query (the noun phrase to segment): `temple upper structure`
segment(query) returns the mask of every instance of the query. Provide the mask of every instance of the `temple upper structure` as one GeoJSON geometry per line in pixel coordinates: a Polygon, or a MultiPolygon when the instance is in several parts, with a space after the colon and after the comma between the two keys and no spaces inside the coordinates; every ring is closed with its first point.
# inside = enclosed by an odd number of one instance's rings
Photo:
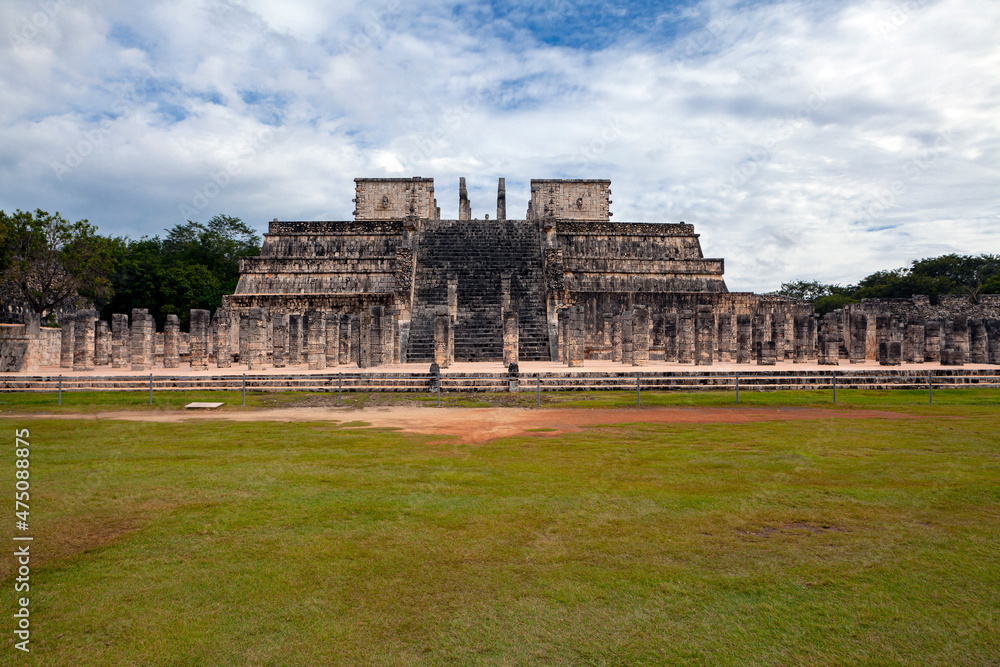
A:
{"type": "Polygon", "coordinates": [[[500,359],[503,354],[504,313],[516,313],[518,357],[525,360],[554,358],[558,355],[559,313],[571,307],[583,307],[589,356],[602,356],[611,345],[605,317],[640,306],[658,311],[692,309],[699,305],[727,304],[732,312],[750,312],[751,307],[727,291],[722,258],[705,258],[693,225],[681,223],[611,222],[611,181],[604,179],[533,179],[525,220],[506,219],[506,188],[502,178],[498,186],[497,219],[473,219],[464,177],[460,182],[459,219],[441,220],[432,178],[355,178],[354,220],[301,222],[273,220],[265,237],[261,256],[241,259],[241,277],[235,294],[226,298],[226,306],[240,311],[259,306],[273,313],[335,312],[361,314],[377,307],[381,317],[399,332],[400,357],[413,362],[433,359],[435,319],[442,310],[448,315],[455,359],[500,359]]]}

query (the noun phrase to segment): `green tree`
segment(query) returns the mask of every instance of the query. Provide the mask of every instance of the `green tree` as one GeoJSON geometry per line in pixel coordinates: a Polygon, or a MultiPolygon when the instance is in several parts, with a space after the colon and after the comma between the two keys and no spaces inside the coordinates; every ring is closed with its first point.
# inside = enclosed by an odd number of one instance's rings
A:
{"type": "Polygon", "coordinates": [[[782,284],[780,289],[768,294],[812,301],[825,297],[838,294],[843,295],[849,294],[854,288],[835,284],[827,284],[816,281],[809,281],[797,280],[782,284]]]}
{"type": "Polygon", "coordinates": [[[169,229],[165,238],[147,237],[125,243],[118,270],[112,280],[115,294],[102,313],[104,317],[117,312],[129,313],[132,308],[147,308],[161,327],[168,314],[177,314],[183,327],[187,327],[192,307],[213,310],[221,305],[223,295],[234,293],[239,277],[239,257],[260,255],[260,237],[238,218],[219,214],[206,223],[189,221],[169,229]]]}
{"type": "Polygon", "coordinates": [[[239,257],[260,255],[262,241],[255,231],[238,218],[226,215],[216,215],[204,224],[192,221],[176,226],[168,232],[163,242],[164,254],[169,264],[199,264],[208,268],[219,282],[219,295],[221,304],[221,295],[234,293],[239,277],[239,257]]]}
{"type": "Polygon", "coordinates": [[[976,256],[950,254],[914,261],[910,270],[911,275],[929,278],[942,285],[947,284],[951,293],[966,293],[974,303],[978,302],[979,296],[987,285],[992,285],[991,281],[1000,274],[1000,256],[996,255],[983,254],[976,256]]]}
{"type": "Polygon", "coordinates": [[[858,302],[857,300],[842,294],[831,294],[817,299],[813,302],[816,313],[821,316],[827,313],[844,307],[849,304],[858,302]]]}
{"type": "Polygon", "coordinates": [[[52,215],[38,208],[34,213],[17,211],[10,216],[0,210],[0,282],[35,312],[43,316],[73,296],[83,296],[99,301],[111,295],[111,277],[123,240],[100,236],[95,226],[84,220],[71,223],[63,219],[58,212],[52,215]]]}
{"type": "Polygon", "coordinates": [[[899,269],[878,271],[862,279],[850,296],[855,299],[874,298],[909,298],[918,294],[928,295],[935,303],[940,293],[952,293],[956,287],[953,281],[945,277],[935,277],[913,273],[910,269],[899,269]]]}

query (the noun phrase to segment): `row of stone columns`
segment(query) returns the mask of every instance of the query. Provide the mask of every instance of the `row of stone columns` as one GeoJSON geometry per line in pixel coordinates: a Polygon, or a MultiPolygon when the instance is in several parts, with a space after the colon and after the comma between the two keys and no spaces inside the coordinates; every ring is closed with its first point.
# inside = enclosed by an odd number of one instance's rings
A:
{"type": "MultiPolygon", "coordinates": [[[[269,362],[276,367],[307,365],[312,371],[353,363],[363,368],[398,362],[402,356],[399,322],[383,306],[374,306],[358,314],[311,311],[301,314],[276,314],[271,318],[265,309],[252,308],[237,319],[226,309],[217,309],[213,321],[208,310],[192,309],[189,342],[189,362],[192,370],[208,370],[211,355],[219,368],[231,368],[233,361],[233,325],[237,325],[238,359],[249,370],[263,370],[269,362]]],[[[146,371],[154,366],[155,321],[146,309],[133,309],[131,320],[125,314],[113,314],[110,327],[107,322],[97,321],[97,311],[81,311],[63,320],[60,353],[60,366],[85,372],[99,366],[146,371]]],[[[180,366],[180,322],[176,315],[167,315],[163,331],[163,367],[172,369],[180,366]]],[[[443,357],[447,364],[453,359],[453,332],[449,330],[450,318],[444,318],[443,357]]]]}
{"type": "MultiPolygon", "coordinates": [[[[876,314],[875,319],[875,357],[881,365],[898,365],[902,363],[940,363],[944,365],[962,365],[966,363],[987,364],[1000,364],[1000,319],[967,318],[964,314],[941,319],[904,318],[894,319],[888,314],[876,314]]],[[[863,363],[867,357],[869,318],[865,313],[849,313],[845,319],[840,310],[823,316],[819,336],[821,352],[818,361],[825,365],[837,365],[842,356],[841,350],[846,348],[849,363],[863,363]]]]}
{"type": "MultiPolygon", "coordinates": [[[[746,315],[734,315],[730,313],[715,313],[713,306],[703,305],[693,310],[665,313],[657,319],[664,361],[684,364],[711,365],[717,360],[725,362],[750,363],[755,360],[760,364],[771,365],[788,357],[800,364],[816,357],[812,340],[816,330],[813,318],[803,315],[792,318],[792,336],[786,352],[786,318],[746,315]]],[[[606,326],[610,327],[611,361],[642,367],[648,364],[653,346],[653,324],[650,310],[644,306],[637,307],[606,317],[606,326]]],[[[571,306],[559,312],[559,358],[570,367],[583,365],[584,351],[583,307],[571,306]]]]}
{"type": "MultiPolygon", "coordinates": [[[[970,319],[960,315],[939,320],[895,319],[886,314],[875,315],[875,350],[868,350],[869,317],[863,313],[852,313],[846,319],[841,311],[829,313],[819,320],[807,314],[790,315],[741,314],[733,316],[729,313],[716,314],[711,306],[700,306],[694,310],[663,314],[657,321],[664,361],[685,364],[712,365],[714,360],[771,365],[790,358],[794,363],[805,363],[814,359],[825,365],[837,365],[843,357],[853,363],[862,363],[872,355],[883,365],[907,363],[938,362],[945,365],[978,364],[1000,364],[1000,319],[970,319]]],[[[648,364],[652,347],[650,314],[647,308],[640,306],[606,317],[605,324],[609,333],[612,361],[637,366],[648,364]]],[[[585,354],[583,307],[571,305],[558,313],[559,359],[569,367],[582,366],[585,354]]]]}

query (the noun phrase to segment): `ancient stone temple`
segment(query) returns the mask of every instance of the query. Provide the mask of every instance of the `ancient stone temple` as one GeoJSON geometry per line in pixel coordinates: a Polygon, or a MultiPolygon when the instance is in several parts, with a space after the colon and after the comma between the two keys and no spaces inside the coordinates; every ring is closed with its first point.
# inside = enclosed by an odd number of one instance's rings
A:
{"type": "Polygon", "coordinates": [[[307,222],[271,221],[260,257],[243,258],[237,293],[226,298],[223,306],[243,315],[251,308],[263,308],[273,316],[313,312],[337,313],[377,324],[379,341],[394,361],[431,363],[435,357],[435,332],[438,315],[444,312],[450,360],[558,360],[565,357],[559,346],[573,347],[577,357],[610,359],[614,356],[612,329],[624,314],[629,323],[638,308],[649,325],[654,358],[663,358],[667,315],[687,321],[707,312],[725,329],[711,332],[714,357],[725,358],[736,352],[729,348],[719,353],[715,341],[735,340],[738,314],[780,318],[782,331],[792,332],[791,316],[812,311],[808,304],[746,293],[729,293],[723,277],[724,259],[705,257],[693,225],[683,223],[612,222],[610,180],[533,180],[525,219],[508,219],[504,180],[499,182],[496,219],[472,219],[465,181],[460,182],[459,219],[441,220],[432,178],[356,178],[355,220],[307,222]],[[560,327],[560,313],[575,326],[560,327]]]}

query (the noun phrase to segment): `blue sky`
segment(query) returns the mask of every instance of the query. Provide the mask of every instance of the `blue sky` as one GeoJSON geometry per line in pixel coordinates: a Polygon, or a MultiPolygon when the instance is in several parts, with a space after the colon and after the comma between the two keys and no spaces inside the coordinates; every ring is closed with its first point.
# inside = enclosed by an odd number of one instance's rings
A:
{"type": "Polygon", "coordinates": [[[724,257],[730,289],[764,291],[796,278],[850,283],[876,270],[943,253],[1000,253],[1000,4],[990,0],[905,0],[901,2],[757,2],[609,3],[574,0],[496,2],[185,0],[137,3],[0,0],[0,147],[0,210],[43,208],[96,223],[103,232],[137,237],[221,213],[239,216],[263,232],[269,219],[350,219],[354,176],[433,176],[444,217],[457,216],[458,176],[467,176],[475,215],[494,212],[497,177],[507,178],[509,215],[523,215],[531,177],[612,178],[614,221],[694,222],[707,256],[724,257]]]}

